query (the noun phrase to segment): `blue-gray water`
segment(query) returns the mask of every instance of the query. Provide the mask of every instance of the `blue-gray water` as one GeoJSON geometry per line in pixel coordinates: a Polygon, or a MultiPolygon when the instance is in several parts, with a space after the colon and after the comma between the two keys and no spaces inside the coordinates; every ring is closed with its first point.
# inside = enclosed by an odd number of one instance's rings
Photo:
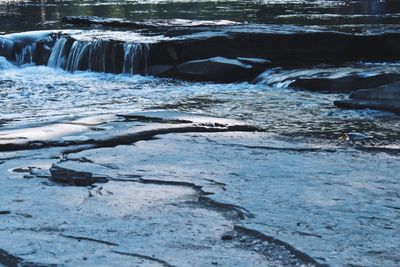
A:
{"type": "MultiPolygon", "coordinates": [[[[0,219],[5,221],[0,234],[0,248],[35,262],[98,265],[119,262],[110,256],[111,248],[100,241],[88,250],[86,241],[65,239],[64,233],[103,239],[121,244],[119,248],[174,260],[179,263],[201,260],[200,265],[216,255],[231,263],[242,254],[224,255],[219,248],[237,248],[222,241],[220,235],[238,223],[285,241],[319,261],[337,266],[379,265],[380,262],[394,267],[399,260],[398,247],[399,212],[398,153],[400,146],[400,116],[393,113],[373,110],[342,110],[333,105],[334,100],[348,98],[348,93],[322,93],[292,88],[294,78],[362,76],[400,73],[400,60],[388,62],[348,62],[335,65],[316,65],[269,69],[256,85],[246,82],[226,84],[184,81],[131,74],[136,66],[124,65],[124,74],[116,74],[81,71],[72,62],[68,72],[61,68],[62,55],[54,51],[47,65],[37,66],[29,62],[30,53],[27,48],[25,56],[13,63],[0,56],[0,140],[4,146],[0,163],[2,201],[0,219]],[[141,131],[115,115],[154,110],[187,112],[234,119],[264,130],[257,133],[236,133],[201,135],[169,135],[134,145],[91,149],[65,155],[64,148],[47,147],[46,139],[59,129],[72,128],[70,140],[85,140],[97,135],[110,139],[127,130],[141,131]],[[111,178],[144,178],[185,182],[184,186],[158,184],[153,192],[140,183],[124,183],[119,189],[115,187],[119,180],[95,188],[59,187],[50,183],[49,168],[54,164],[111,178]],[[226,206],[208,209],[202,204],[194,210],[190,203],[198,202],[198,190],[202,185],[215,201],[237,205],[254,214],[241,222],[231,220],[231,214],[215,215],[226,206]],[[6,151],[10,141],[29,143],[31,151],[6,151]],[[196,228],[204,232],[192,237],[201,245],[190,247],[186,245],[196,228]],[[372,146],[393,149],[391,154],[370,152],[372,146]],[[92,115],[105,120],[100,125],[87,123],[92,115]],[[38,151],[26,136],[39,136],[38,151]],[[175,197],[186,194],[191,196],[177,202],[175,197]],[[124,211],[123,217],[116,217],[115,212],[124,211]]],[[[19,32],[73,28],[60,22],[64,16],[75,15],[112,17],[133,21],[154,19],[175,20],[186,23],[199,20],[241,22],[246,30],[261,27],[284,31],[323,29],[357,33],[397,32],[400,27],[400,0],[377,1],[369,0],[340,1],[254,0],[250,1],[186,0],[67,1],[50,0],[0,1],[0,34],[19,32]]],[[[144,36],[140,33],[99,27],[88,34],[93,38],[108,36],[129,40],[145,38],[147,42],[156,41],[160,36],[144,36]]],[[[62,47],[62,37],[56,41],[62,47]]],[[[257,260],[254,252],[250,258],[257,260]]]]}

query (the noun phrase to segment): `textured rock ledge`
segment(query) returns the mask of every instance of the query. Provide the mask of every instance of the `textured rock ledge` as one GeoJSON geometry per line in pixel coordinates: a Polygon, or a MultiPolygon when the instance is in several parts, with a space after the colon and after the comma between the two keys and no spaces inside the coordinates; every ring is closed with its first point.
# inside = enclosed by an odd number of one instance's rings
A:
{"type": "Polygon", "coordinates": [[[41,140],[51,139],[56,145],[59,140],[77,141],[69,146],[41,146],[11,151],[2,150],[0,161],[1,185],[0,239],[6,260],[41,264],[90,265],[116,263],[143,266],[149,264],[157,266],[217,265],[228,266],[293,266],[330,264],[335,265],[368,265],[383,264],[393,267],[399,259],[397,255],[398,236],[392,234],[399,230],[398,210],[400,205],[396,193],[399,189],[397,155],[372,153],[341,147],[323,145],[312,140],[289,142],[268,133],[236,129],[226,130],[228,126],[243,125],[238,122],[208,117],[166,112],[115,115],[82,119],[65,125],[79,125],[78,133],[73,126],[66,132],[52,131],[51,124],[45,129],[25,129],[9,131],[3,137],[9,141],[12,133],[16,142],[24,142],[22,134],[40,132],[41,140]],[[157,136],[138,135],[133,139],[120,136],[132,136],[146,129],[172,128],[186,129],[178,132],[158,132],[157,136]],[[223,128],[222,132],[193,132],[187,127],[194,124],[209,128],[223,128]],[[85,140],[92,140],[90,145],[78,143],[85,140]]]}
{"type": "MultiPolygon", "coordinates": [[[[208,24],[176,28],[154,23],[150,27],[158,29],[152,33],[135,30],[131,32],[124,31],[94,30],[58,31],[25,33],[0,36],[0,55],[20,64],[30,62],[62,68],[70,71],[85,70],[114,73],[142,74],[196,81],[232,82],[251,81],[264,71],[272,67],[313,66],[317,64],[340,64],[357,61],[394,61],[399,59],[400,35],[395,33],[371,34],[352,34],[298,27],[288,27],[281,29],[272,25],[220,25],[212,26],[208,24]]],[[[92,19],[76,18],[68,18],[69,23],[75,21],[79,24],[92,19]]],[[[310,81],[298,81],[298,87],[311,86],[310,81]]],[[[110,20],[97,18],[102,23],[110,20]]],[[[135,23],[139,28],[142,23],[135,23]]],[[[360,84],[352,88],[360,88],[360,84]]],[[[352,78],[358,82],[357,77],[352,78]]],[[[336,91],[336,86],[331,87],[336,91]]],[[[368,81],[374,83],[374,79],[368,81]]]]}
{"type": "Polygon", "coordinates": [[[400,113],[400,83],[395,83],[397,84],[393,84],[371,89],[366,89],[360,90],[355,92],[350,95],[350,99],[346,100],[339,100],[334,102],[335,105],[341,108],[350,109],[375,109],[400,113]]]}

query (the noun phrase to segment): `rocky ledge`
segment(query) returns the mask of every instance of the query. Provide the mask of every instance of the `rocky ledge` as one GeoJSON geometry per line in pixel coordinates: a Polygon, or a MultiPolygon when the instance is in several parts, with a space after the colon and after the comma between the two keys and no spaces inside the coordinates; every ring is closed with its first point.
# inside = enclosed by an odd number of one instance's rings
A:
{"type": "Polygon", "coordinates": [[[366,109],[368,108],[394,112],[396,113],[400,113],[400,83],[395,83],[393,84],[387,85],[376,88],[359,90],[355,92],[350,95],[350,99],[344,100],[339,100],[334,102],[335,105],[341,108],[354,109],[366,109]]]}
{"type": "MultiPolygon", "coordinates": [[[[288,68],[310,66],[318,64],[342,64],[346,62],[365,61],[392,61],[399,60],[400,34],[394,33],[370,34],[353,34],[317,28],[288,26],[280,27],[273,25],[241,24],[214,22],[191,23],[187,22],[129,22],[103,18],[79,17],[69,17],[64,19],[65,23],[82,26],[94,25],[104,27],[96,30],[56,31],[14,34],[0,36],[0,55],[20,64],[30,62],[58,67],[71,71],[82,70],[117,73],[143,74],[196,81],[232,82],[253,81],[258,75],[272,67],[283,67],[288,68]]],[[[310,81],[297,82],[298,87],[309,87],[310,81]]]]}

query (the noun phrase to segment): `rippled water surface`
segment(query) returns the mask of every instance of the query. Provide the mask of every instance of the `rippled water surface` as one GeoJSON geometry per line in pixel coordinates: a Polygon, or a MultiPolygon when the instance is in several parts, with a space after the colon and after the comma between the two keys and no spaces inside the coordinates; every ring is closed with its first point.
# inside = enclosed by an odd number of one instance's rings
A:
{"type": "MultiPolygon", "coordinates": [[[[19,69],[1,57],[0,62],[0,107],[3,114],[1,120],[3,127],[13,127],[28,123],[39,123],[92,114],[114,112],[129,112],[137,110],[167,109],[193,112],[240,119],[265,129],[287,134],[315,135],[337,140],[349,133],[355,132],[383,143],[398,140],[397,133],[400,128],[397,116],[390,113],[374,111],[345,111],[335,108],[332,102],[347,96],[336,94],[323,94],[296,90],[279,85],[280,76],[290,77],[291,73],[312,75],[313,70],[295,70],[270,77],[270,81],[277,77],[278,83],[262,83],[255,85],[246,83],[232,84],[193,83],[137,76],[117,75],[85,72],[72,74],[56,69],[26,65],[19,69]]],[[[160,19],[227,20],[250,23],[327,26],[343,29],[356,29],[381,31],[397,29],[400,18],[400,1],[395,0],[379,1],[331,1],[327,0],[311,1],[291,1],[285,0],[267,1],[213,1],[165,0],[107,1],[44,0],[40,1],[0,1],[0,19],[1,31],[6,33],[42,29],[54,29],[67,27],[59,22],[65,15],[90,15],[112,17],[133,20],[160,19]]],[[[370,65],[365,71],[381,71],[399,69],[398,63],[370,65]]],[[[364,64],[361,69],[357,66],[350,66],[363,72],[364,64]]],[[[346,71],[346,66],[334,71],[346,71]]]]}
{"type": "Polygon", "coordinates": [[[171,19],[216,20],[225,19],[239,22],[308,25],[334,25],[344,28],[357,28],[365,24],[369,30],[372,25],[379,25],[383,24],[387,27],[393,27],[397,29],[400,17],[400,2],[396,0],[377,1],[373,0],[358,0],[354,1],[314,0],[305,1],[289,0],[254,0],[244,1],[202,0],[198,1],[188,0],[146,0],[104,1],[88,0],[84,1],[70,0],[32,0],[24,1],[12,0],[10,1],[0,1],[0,19],[1,31],[7,32],[31,29],[44,29],[61,27],[59,22],[62,17],[69,15],[89,15],[121,18],[133,20],[154,19],[171,19]],[[20,17],[25,18],[20,21],[20,17]]]}
{"type": "Polygon", "coordinates": [[[73,74],[64,71],[43,66],[34,66],[12,67],[3,58],[0,62],[0,67],[6,65],[6,69],[0,70],[0,104],[2,111],[3,127],[12,128],[28,124],[38,124],[103,113],[124,113],[142,110],[158,110],[163,109],[192,112],[239,119],[267,130],[290,135],[309,135],[339,140],[349,133],[361,133],[380,143],[396,139],[396,131],[400,129],[397,116],[390,113],[375,111],[343,111],[333,106],[332,102],[345,96],[338,94],[326,94],[301,91],[289,88],[275,87],[264,84],[250,84],[246,83],[232,84],[194,83],[148,77],[85,72],[77,72],[73,74]]]}
{"type": "MultiPolygon", "coordinates": [[[[158,186],[179,186],[175,195],[189,185],[195,200],[206,197],[210,191],[217,201],[206,210],[208,200],[199,202],[206,215],[203,226],[225,247],[236,247],[221,240],[212,227],[225,228],[208,215],[230,208],[222,217],[238,224],[243,213],[247,226],[264,232],[277,240],[274,244],[283,247],[279,240],[287,241],[301,251],[310,252],[316,260],[339,265],[365,266],[387,262],[398,263],[398,237],[394,234],[398,228],[399,195],[396,163],[400,146],[400,116],[393,113],[373,110],[341,110],[332,101],[349,98],[347,83],[361,78],[364,87],[366,77],[378,77],[379,82],[388,82],[381,77],[396,76],[400,82],[400,58],[391,57],[392,62],[352,62],[331,60],[326,64],[301,62],[291,65],[273,65],[269,60],[242,58],[230,59],[264,62],[253,67],[265,71],[252,82],[222,84],[218,83],[193,82],[137,75],[137,63],[149,49],[139,49],[166,38],[189,38],[187,34],[175,36],[109,27],[97,27],[67,32],[77,39],[71,42],[67,56],[63,51],[70,36],[45,32],[16,35],[2,35],[15,32],[72,28],[59,22],[67,15],[101,16],[133,20],[160,19],[174,29],[168,20],[195,25],[200,20],[227,20],[231,30],[286,35],[295,32],[300,36],[311,30],[320,31],[324,29],[362,33],[379,33],[400,30],[400,0],[309,0],[265,0],[235,1],[213,0],[128,0],[124,1],[68,0],[0,0],[0,47],[13,63],[0,56],[0,128],[4,154],[1,163],[4,179],[2,217],[9,223],[1,237],[13,248],[23,247],[16,255],[50,262],[69,251],[76,251],[76,243],[67,244],[63,233],[77,233],[97,238],[72,237],[87,247],[86,241],[94,241],[107,248],[106,254],[91,247],[102,263],[111,245],[121,244],[121,251],[133,241],[158,253],[160,236],[158,231],[167,231],[168,245],[180,250],[202,248],[227,258],[218,248],[221,244],[211,239],[199,246],[176,243],[178,239],[202,241],[200,228],[192,228],[203,216],[201,212],[192,223],[186,213],[168,213],[150,195],[151,211],[163,211],[162,216],[146,215],[143,220],[136,214],[117,218],[123,223],[129,222],[135,229],[121,227],[107,212],[103,218],[99,210],[109,210],[103,201],[115,193],[108,192],[103,196],[101,187],[82,187],[82,201],[73,200],[68,187],[45,186],[44,177],[53,180],[52,168],[65,165],[67,176],[77,180],[98,177],[118,181],[126,173],[131,183],[147,178],[158,186]],[[160,110],[188,112],[239,120],[268,132],[194,136],[170,136],[149,142],[139,142],[134,146],[108,147],[134,140],[136,134],[147,140],[146,127],[137,126],[143,122],[123,120],[110,123],[103,128],[84,123],[88,116],[110,114],[98,120],[118,120],[116,114],[160,110]],[[60,161],[58,147],[30,151],[4,152],[8,149],[21,149],[20,141],[33,149],[54,144],[49,136],[67,132],[71,126],[73,134],[62,137],[62,145],[81,141],[90,144],[91,136],[100,135],[99,147],[76,153],[70,150],[60,161]],[[342,79],[346,93],[324,93],[317,78],[328,78],[342,79]],[[121,59],[120,74],[100,73],[107,70],[104,54],[121,59]],[[30,63],[35,49],[47,52],[50,60],[44,59],[41,67],[30,63]],[[312,78],[319,88],[312,92],[310,88],[294,88],[295,81],[312,78]],[[121,49],[118,57],[102,46],[109,39],[118,40],[121,49]],[[173,228],[163,228],[164,222],[175,227],[178,216],[184,220],[185,237],[173,228]],[[52,52],[32,42],[44,39],[53,45],[52,52]],[[136,237],[150,237],[152,241],[138,242],[130,237],[133,232],[136,237]],[[134,220],[141,222],[146,231],[138,230],[134,220]],[[133,133],[126,139],[124,124],[133,133]],[[93,213],[85,211],[88,203],[95,208],[93,213]],[[88,71],[81,71],[82,62],[86,63],[88,71]],[[48,225],[46,218],[59,217],[48,225]],[[90,64],[92,57],[102,64],[90,64]],[[14,177],[27,178],[23,184],[14,177]],[[18,213],[21,207],[31,214],[18,213]],[[63,238],[61,243],[51,243],[57,238],[63,238]],[[45,249],[40,240],[44,240],[50,250],[45,249]],[[65,202],[61,209],[55,202],[65,202]],[[77,205],[77,216],[71,205],[77,205]],[[59,213],[67,210],[67,217],[59,213]],[[40,182],[29,178],[40,177],[40,182]],[[14,39],[22,41],[15,46],[14,39]],[[375,154],[374,151],[391,152],[375,154]]],[[[121,194],[116,191],[115,198],[119,203],[110,210],[130,209],[138,200],[127,197],[135,194],[134,188],[129,187],[121,194]]],[[[194,209],[187,198],[181,205],[168,199],[167,207],[194,209]]],[[[207,32],[195,32],[192,36],[210,37],[210,28],[203,27],[207,32]]],[[[85,249],[83,254],[69,253],[89,264],[85,249]]],[[[243,249],[255,256],[258,252],[258,243],[252,242],[256,250],[243,249]]],[[[141,260],[154,258],[138,254],[130,249],[141,260]]],[[[349,36],[344,34],[329,32],[334,36],[349,36]]],[[[221,25],[215,30],[226,33],[221,25]]],[[[154,257],[156,263],[168,265],[154,257]]],[[[146,58],[144,72],[148,74],[146,58]]]]}

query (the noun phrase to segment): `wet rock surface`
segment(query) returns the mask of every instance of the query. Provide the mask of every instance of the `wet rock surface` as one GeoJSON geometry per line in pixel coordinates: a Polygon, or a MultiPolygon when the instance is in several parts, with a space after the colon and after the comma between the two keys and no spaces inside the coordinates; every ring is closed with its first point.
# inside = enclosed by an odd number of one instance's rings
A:
{"type": "MultiPolygon", "coordinates": [[[[83,146],[77,143],[62,147],[52,146],[35,149],[13,151],[3,150],[0,170],[4,178],[0,180],[1,188],[8,194],[0,194],[4,214],[0,216],[2,223],[0,241],[9,259],[44,264],[87,265],[116,262],[138,265],[173,266],[201,265],[242,266],[297,266],[344,265],[368,265],[383,264],[393,267],[399,259],[397,255],[398,237],[392,234],[399,230],[396,193],[399,183],[392,174],[397,171],[396,156],[383,153],[373,154],[359,150],[351,150],[304,141],[288,142],[268,133],[245,129],[240,122],[203,116],[168,112],[151,112],[82,119],[80,124],[93,125],[105,127],[113,125],[112,132],[98,132],[87,128],[80,133],[96,141],[96,146],[83,146]],[[176,128],[185,129],[179,132],[162,131],[152,138],[137,134],[145,129],[176,128]],[[189,125],[194,123],[208,128],[221,127],[228,129],[221,132],[191,131],[189,125]],[[130,139],[125,136],[135,134],[141,138],[130,139]],[[104,176],[107,180],[92,180],[104,176]]],[[[48,129],[43,139],[54,136],[48,129]]],[[[65,132],[60,135],[66,137],[71,133],[65,132]]]]}
{"type": "Polygon", "coordinates": [[[327,92],[351,92],[360,89],[372,88],[377,87],[381,85],[389,84],[400,80],[400,74],[379,74],[370,76],[354,75],[349,75],[344,77],[334,78],[298,78],[290,85],[294,87],[312,91],[327,92]]]}
{"type": "MultiPolygon", "coordinates": [[[[3,213],[1,242],[2,248],[7,249],[19,256],[10,257],[9,252],[1,262],[8,265],[8,261],[21,263],[39,259],[42,265],[61,264],[89,264],[119,262],[126,265],[185,266],[189,264],[214,265],[251,265],[256,266],[275,265],[300,266],[304,264],[317,265],[313,259],[300,257],[291,250],[234,229],[234,225],[251,216],[250,212],[240,206],[209,198],[213,186],[205,188],[194,180],[176,176],[160,165],[153,166],[167,175],[149,175],[139,169],[141,164],[126,153],[108,153],[105,158],[122,156],[126,159],[122,162],[117,158],[106,163],[79,155],[91,151],[73,144],[70,149],[60,148],[42,148],[41,153],[35,157],[35,150],[24,150],[12,152],[3,152],[3,157],[15,157],[1,166],[3,173],[8,177],[1,180],[2,190],[11,191],[14,198],[10,199],[1,193],[3,206],[10,207],[13,211],[3,213]],[[230,231],[237,232],[227,245],[221,237],[230,231]],[[138,167],[128,171],[125,164],[138,167]],[[10,167],[26,163],[25,172],[22,167],[10,167]],[[62,157],[58,160],[53,156],[58,154],[62,157]],[[107,179],[94,179],[97,177],[107,177],[107,179]]],[[[146,128],[160,127],[160,124],[170,128],[180,124],[187,130],[187,125],[194,122],[207,127],[229,127],[239,123],[227,120],[186,114],[156,112],[120,115],[126,119],[119,122],[123,124],[133,121],[146,128]]],[[[135,148],[137,142],[147,142],[145,136],[121,147],[125,138],[120,136],[121,142],[111,146],[100,143],[93,151],[135,148]]],[[[211,183],[218,188],[222,185],[210,179],[206,183],[211,183]]],[[[231,128],[228,132],[242,131],[240,128],[231,128]]]]}
{"type": "MultiPolygon", "coordinates": [[[[157,29],[150,33],[138,31],[129,34],[116,30],[107,31],[93,30],[27,32],[1,36],[3,47],[0,54],[19,65],[26,63],[32,63],[65,69],[72,72],[82,70],[112,73],[144,74],[197,81],[232,82],[250,81],[272,66],[290,68],[307,65],[312,66],[319,64],[342,64],[347,62],[368,61],[394,61],[399,59],[398,49],[400,42],[400,35],[393,33],[371,34],[356,34],[305,27],[289,27],[281,29],[275,26],[261,25],[216,25],[212,26],[202,25],[191,26],[184,30],[156,24],[151,26],[157,29]]],[[[363,77],[356,75],[333,79],[326,79],[322,77],[316,80],[298,78],[293,86],[316,91],[329,91],[340,92],[353,89],[359,89],[368,84],[373,87],[382,84],[382,80],[395,81],[400,78],[395,74],[384,74],[379,76],[363,77]],[[349,84],[346,90],[345,84],[349,84]]],[[[67,18],[68,22],[76,21],[80,24],[93,19],[77,18],[67,18]]],[[[104,24],[105,22],[116,23],[115,19],[97,18],[94,21],[104,24]]]]}
{"type": "Polygon", "coordinates": [[[397,114],[374,110],[344,110],[334,106],[354,109],[369,108],[398,112],[399,46],[398,0],[328,1],[117,1],[27,1],[0,2],[0,105],[2,112],[0,125],[0,265],[17,266],[299,266],[397,266],[399,262],[399,180],[400,125],[397,114]]]}
{"type": "Polygon", "coordinates": [[[350,99],[346,100],[339,100],[334,102],[335,105],[342,108],[355,109],[375,109],[389,111],[397,113],[400,113],[400,84],[397,83],[372,89],[368,89],[360,90],[355,92],[350,95],[350,99]]]}
{"type": "Polygon", "coordinates": [[[227,82],[231,82],[243,80],[247,80],[247,77],[251,77],[251,72],[252,66],[241,62],[239,60],[222,58],[223,57],[215,57],[207,59],[186,62],[177,66],[177,73],[167,76],[179,77],[190,80],[199,81],[210,81],[227,82]]]}

